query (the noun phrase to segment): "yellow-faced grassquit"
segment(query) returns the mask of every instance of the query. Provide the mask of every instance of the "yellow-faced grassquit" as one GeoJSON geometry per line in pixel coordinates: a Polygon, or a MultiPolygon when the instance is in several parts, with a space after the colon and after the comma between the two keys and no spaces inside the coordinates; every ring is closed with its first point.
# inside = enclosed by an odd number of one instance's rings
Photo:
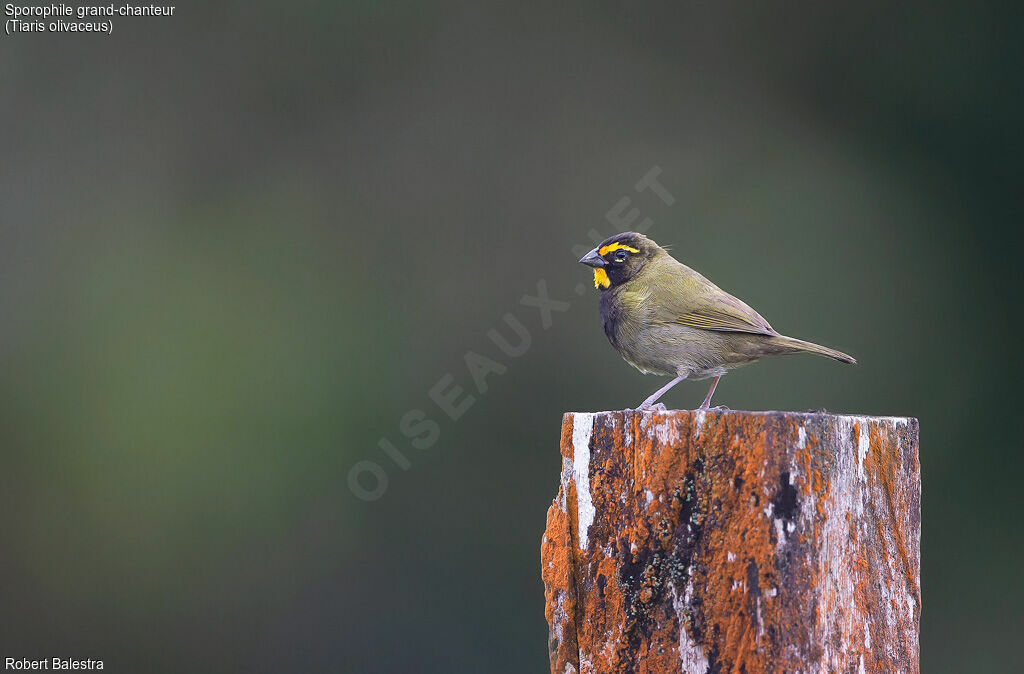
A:
{"type": "Polygon", "coordinates": [[[851,356],[833,349],[779,334],[753,309],[675,259],[650,238],[634,232],[626,232],[608,238],[579,261],[594,268],[594,284],[600,291],[600,312],[605,334],[624,359],[642,372],[675,377],[640,404],[639,409],[650,409],[662,395],[683,379],[715,378],[700,409],[708,409],[719,379],[730,370],[767,356],[810,352],[851,364],[857,362],[851,356]]]}

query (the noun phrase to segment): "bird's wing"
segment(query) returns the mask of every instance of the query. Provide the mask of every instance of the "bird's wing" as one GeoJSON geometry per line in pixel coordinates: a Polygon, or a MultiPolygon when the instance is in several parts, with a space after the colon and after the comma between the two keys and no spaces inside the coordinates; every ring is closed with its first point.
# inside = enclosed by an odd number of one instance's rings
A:
{"type": "Polygon", "coordinates": [[[650,319],[655,323],[674,324],[713,331],[740,332],[768,335],[776,334],[768,322],[747,304],[719,288],[697,272],[678,262],[659,276],[662,282],[652,283],[649,289],[651,310],[650,319]]]}

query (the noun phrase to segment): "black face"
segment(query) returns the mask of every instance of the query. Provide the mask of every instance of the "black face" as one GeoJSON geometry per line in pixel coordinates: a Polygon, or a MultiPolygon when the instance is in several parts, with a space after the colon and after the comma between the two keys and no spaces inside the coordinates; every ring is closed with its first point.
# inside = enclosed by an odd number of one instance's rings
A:
{"type": "Polygon", "coordinates": [[[631,277],[638,271],[643,258],[642,254],[621,248],[610,252],[603,256],[607,264],[604,268],[613,286],[623,283],[631,277]]]}
{"type": "Polygon", "coordinates": [[[633,232],[627,232],[607,239],[579,262],[594,267],[595,287],[605,289],[625,283],[641,269],[647,260],[653,243],[641,235],[633,232]]]}

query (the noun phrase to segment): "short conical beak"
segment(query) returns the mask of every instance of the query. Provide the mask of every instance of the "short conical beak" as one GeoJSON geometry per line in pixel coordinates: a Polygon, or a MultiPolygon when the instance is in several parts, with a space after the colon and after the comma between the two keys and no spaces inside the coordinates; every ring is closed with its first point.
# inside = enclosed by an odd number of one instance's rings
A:
{"type": "Polygon", "coordinates": [[[598,253],[598,249],[595,248],[582,258],[578,262],[596,268],[601,268],[606,266],[606,262],[598,253]]]}

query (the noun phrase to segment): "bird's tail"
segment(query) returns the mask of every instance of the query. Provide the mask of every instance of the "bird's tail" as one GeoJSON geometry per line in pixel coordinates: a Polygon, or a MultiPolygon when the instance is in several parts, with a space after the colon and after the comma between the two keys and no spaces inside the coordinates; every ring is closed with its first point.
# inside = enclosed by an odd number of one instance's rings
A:
{"type": "Polygon", "coordinates": [[[849,364],[856,364],[856,360],[847,354],[833,349],[809,342],[781,335],[777,335],[772,340],[776,346],[780,347],[784,353],[808,352],[813,353],[831,358],[835,360],[849,364]]]}

